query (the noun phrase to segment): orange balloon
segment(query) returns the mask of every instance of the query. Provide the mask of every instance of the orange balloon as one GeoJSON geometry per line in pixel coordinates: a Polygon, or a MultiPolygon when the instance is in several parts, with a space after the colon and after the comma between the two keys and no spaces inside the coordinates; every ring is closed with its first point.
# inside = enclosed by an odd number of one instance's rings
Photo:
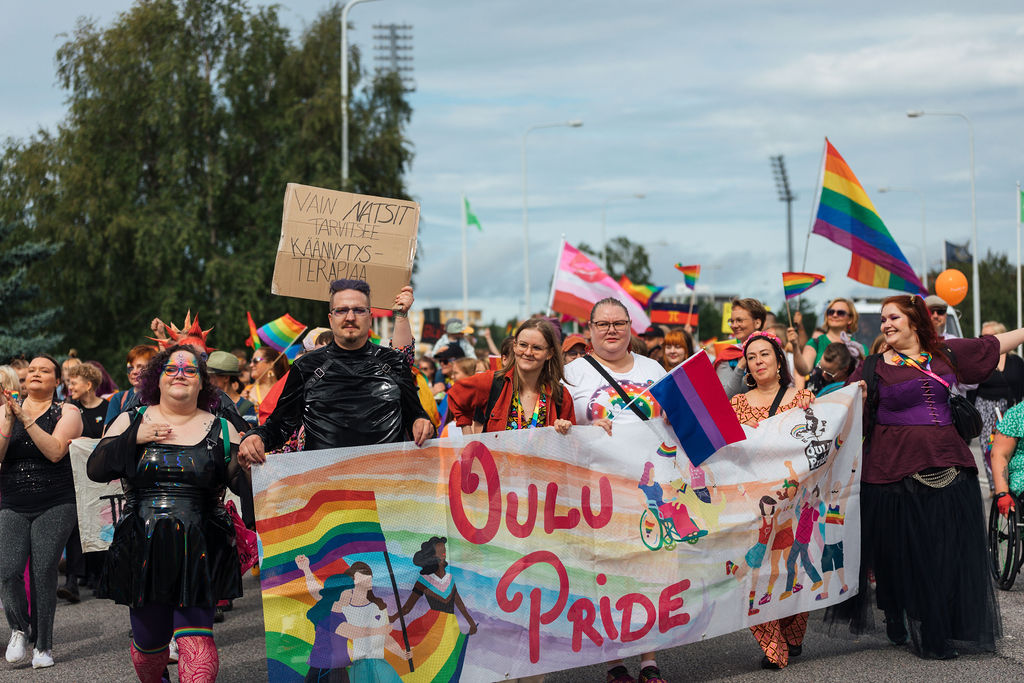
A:
{"type": "Polygon", "coordinates": [[[937,295],[943,299],[950,305],[955,306],[962,302],[966,296],[968,288],[968,281],[965,275],[958,270],[954,269],[947,269],[937,276],[935,282],[935,290],[937,295]]]}

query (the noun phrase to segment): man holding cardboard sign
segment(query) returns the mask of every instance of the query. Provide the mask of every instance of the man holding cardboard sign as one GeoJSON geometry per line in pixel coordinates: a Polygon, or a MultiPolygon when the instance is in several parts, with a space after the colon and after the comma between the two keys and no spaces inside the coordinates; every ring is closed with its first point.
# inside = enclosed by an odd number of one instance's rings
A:
{"type": "MultiPolygon", "coordinates": [[[[335,341],[298,358],[290,371],[277,406],[264,425],[253,430],[240,444],[239,461],[245,466],[265,462],[265,450],[279,448],[300,425],[305,427],[306,450],[311,450],[397,442],[412,439],[419,445],[434,434],[434,428],[419,401],[417,386],[406,359],[399,352],[370,343],[370,286],[362,280],[339,280],[331,283],[329,321],[335,341]]],[[[396,315],[405,315],[408,311],[395,309],[396,315]]]]}

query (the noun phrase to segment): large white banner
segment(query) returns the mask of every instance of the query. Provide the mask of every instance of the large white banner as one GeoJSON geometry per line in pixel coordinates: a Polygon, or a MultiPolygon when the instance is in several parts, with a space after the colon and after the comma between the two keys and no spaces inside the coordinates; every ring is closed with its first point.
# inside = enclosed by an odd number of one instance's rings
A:
{"type": "Polygon", "coordinates": [[[566,437],[544,428],[428,442],[424,448],[403,444],[272,455],[253,475],[258,526],[263,547],[261,572],[270,680],[302,680],[310,669],[348,668],[353,680],[360,681],[365,667],[392,667],[405,681],[505,679],[581,666],[705,639],[777,618],[834,604],[858,590],[861,403],[859,388],[851,387],[821,398],[807,411],[794,409],[747,430],[747,440],[723,448],[702,465],[694,468],[660,422],[615,425],[612,438],[595,427],[574,427],[566,437]],[[351,577],[372,572],[373,603],[351,577]],[[369,637],[366,623],[378,623],[388,634],[369,637]]]}

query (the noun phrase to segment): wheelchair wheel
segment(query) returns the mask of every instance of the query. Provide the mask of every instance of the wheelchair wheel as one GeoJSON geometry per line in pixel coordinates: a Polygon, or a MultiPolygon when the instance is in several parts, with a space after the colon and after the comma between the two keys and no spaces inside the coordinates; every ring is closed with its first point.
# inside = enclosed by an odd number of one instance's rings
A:
{"type": "Polygon", "coordinates": [[[653,551],[660,549],[663,544],[663,532],[661,522],[657,515],[649,508],[642,513],[640,521],[640,536],[642,541],[647,548],[653,551]]]}
{"type": "Polygon", "coordinates": [[[998,587],[1004,590],[1011,589],[1018,573],[1021,553],[1021,539],[1018,525],[1019,515],[1016,498],[1014,508],[1006,517],[999,513],[996,500],[993,499],[990,510],[989,525],[989,547],[991,558],[991,568],[998,587]]]}

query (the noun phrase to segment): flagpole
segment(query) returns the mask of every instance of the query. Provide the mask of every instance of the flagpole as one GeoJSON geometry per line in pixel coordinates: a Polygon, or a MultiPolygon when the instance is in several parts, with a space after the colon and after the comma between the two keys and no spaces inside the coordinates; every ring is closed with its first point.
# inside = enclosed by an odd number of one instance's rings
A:
{"type": "Polygon", "coordinates": [[[809,242],[813,229],[815,219],[819,207],[823,184],[827,155],[827,149],[828,141],[826,136],[821,159],[819,174],[819,181],[810,217],[809,226],[805,243],[805,250],[803,258],[801,270],[806,271],[806,266],[809,247],[809,242]]]}
{"type": "Polygon", "coordinates": [[[555,286],[562,255],[566,242],[564,232],[561,236],[560,246],[557,252],[555,268],[553,272],[552,282],[547,307],[547,314],[550,316],[553,312],[552,307],[555,294],[555,286]]]}
{"type": "MultiPolygon", "coordinates": [[[[383,552],[386,564],[389,574],[395,598],[396,605],[406,651],[411,650],[401,603],[399,597],[397,584],[388,551],[385,548],[383,552]]],[[[411,657],[408,661],[410,672],[415,671],[411,657]]]]}
{"type": "Polygon", "coordinates": [[[655,387],[672,376],[678,370],[682,368],[684,363],[694,358],[700,353],[707,355],[706,350],[702,349],[697,353],[677,365],[656,381],[645,387],[642,391],[638,393],[619,411],[613,417],[609,418],[612,422],[617,416],[626,412],[630,407],[634,403],[642,396],[649,393],[655,387]]]}
{"type": "Polygon", "coordinates": [[[468,276],[467,253],[467,221],[466,198],[464,192],[461,196],[462,224],[462,276],[463,298],[463,324],[469,325],[468,314],[468,276]]]}

